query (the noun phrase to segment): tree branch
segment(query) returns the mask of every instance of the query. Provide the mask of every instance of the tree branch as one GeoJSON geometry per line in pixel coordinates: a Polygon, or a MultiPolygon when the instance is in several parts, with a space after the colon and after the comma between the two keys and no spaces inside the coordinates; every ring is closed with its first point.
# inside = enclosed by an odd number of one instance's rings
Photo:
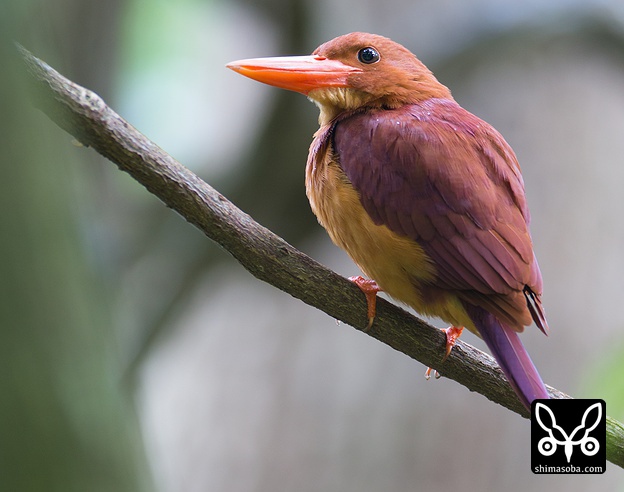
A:
{"type": "MultiPolygon", "coordinates": [[[[31,83],[34,87],[35,105],[53,121],[86,146],[90,146],[129,174],[149,191],[233,255],[252,275],[323,311],[329,315],[361,330],[366,326],[366,301],[359,289],[349,281],[300,252],[237,208],[223,196],[145,137],[107,106],[98,95],[68,80],[22,47],[18,46],[31,83]]],[[[528,415],[495,362],[490,356],[459,340],[447,360],[442,362],[446,338],[442,332],[383,299],[379,299],[375,322],[368,335],[438,371],[443,376],[451,379],[524,417],[528,415]]],[[[610,418],[607,423],[607,459],[624,468],[624,425],[610,418]]],[[[547,387],[552,398],[571,398],[556,389],[547,387]]]]}

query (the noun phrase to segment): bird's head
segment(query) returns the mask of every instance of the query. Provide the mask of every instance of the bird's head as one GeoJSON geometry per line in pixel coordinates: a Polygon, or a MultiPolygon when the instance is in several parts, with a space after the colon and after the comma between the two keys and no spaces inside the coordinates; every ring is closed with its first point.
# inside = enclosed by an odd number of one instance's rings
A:
{"type": "Polygon", "coordinates": [[[260,82],[305,94],[321,108],[320,122],[325,124],[342,112],[355,110],[364,107],[394,108],[432,98],[451,98],[450,91],[435,78],[428,68],[403,46],[379,35],[355,32],[338,37],[321,45],[309,56],[276,57],[240,60],[227,64],[228,68],[260,82]]]}

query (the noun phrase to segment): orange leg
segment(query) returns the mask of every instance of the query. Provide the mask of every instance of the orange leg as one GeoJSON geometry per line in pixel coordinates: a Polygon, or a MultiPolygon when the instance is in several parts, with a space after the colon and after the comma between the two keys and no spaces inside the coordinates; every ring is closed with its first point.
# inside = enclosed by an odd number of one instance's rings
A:
{"type": "Polygon", "coordinates": [[[376,312],[376,296],[381,290],[373,279],[366,279],[361,276],[353,276],[348,279],[357,285],[361,291],[365,294],[367,302],[367,309],[368,323],[363,332],[367,332],[372,326],[376,312]]]}
{"type": "MultiPolygon", "coordinates": [[[[452,326],[448,328],[443,330],[446,336],[446,348],[444,357],[442,361],[443,362],[447,359],[450,354],[453,347],[458,339],[462,333],[464,328],[452,326]]],[[[431,378],[432,368],[428,367],[425,373],[425,377],[427,380],[431,378]]],[[[436,370],[434,375],[437,380],[441,376],[436,370]]]]}
{"type": "Polygon", "coordinates": [[[452,326],[444,330],[446,335],[446,348],[445,355],[443,359],[443,363],[450,354],[453,347],[463,331],[464,327],[458,327],[452,326]]]}

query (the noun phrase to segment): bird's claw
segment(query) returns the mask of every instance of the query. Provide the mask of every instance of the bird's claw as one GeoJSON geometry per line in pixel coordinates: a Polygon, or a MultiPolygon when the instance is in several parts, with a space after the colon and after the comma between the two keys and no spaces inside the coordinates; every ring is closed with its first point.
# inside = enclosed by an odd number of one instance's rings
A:
{"type": "Polygon", "coordinates": [[[381,290],[373,279],[366,279],[360,275],[349,277],[349,280],[352,282],[365,294],[367,302],[367,311],[368,323],[364,330],[365,333],[372,327],[376,313],[376,296],[381,290]]]}
{"type": "MultiPolygon", "coordinates": [[[[446,345],[445,354],[442,360],[443,363],[447,359],[451,352],[453,347],[458,339],[462,333],[464,328],[452,326],[442,330],[446,336],[446,345]]],[[[441,378],[440,374],[436,369],[435,371],[430,367],[428,367],[425,373],[425,379],[429,380],[433,371],[435,379],[441,378]]]]}
{"type": "Polygon", "coordinates": [[[446,336],[446,348],[445,355],[443,359],[443,363],[447,359],[451,352],[457,340],[462,333],[464,328],[460,327],[451,326],[443,330],[446,336]]]}

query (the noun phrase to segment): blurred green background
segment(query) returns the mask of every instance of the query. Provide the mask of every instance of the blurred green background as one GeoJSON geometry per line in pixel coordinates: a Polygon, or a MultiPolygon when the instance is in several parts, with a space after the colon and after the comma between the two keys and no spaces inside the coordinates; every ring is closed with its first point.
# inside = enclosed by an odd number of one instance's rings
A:
{"type": "Polygon", "coordinates": [[[624,490],[624,471],[609,464],[604,476],[535,476],[530,472],[529,422],[447,380],[424,382],[421,365],[248,276],[230,257],[94,151],[76,146],[70,137],[32,107],[14,56],[16,40],[74,81],[97,92],[128,121],[258,220],[299,248],[345,275],[358,274],[356,267],[330,243],[309,210],[302,182],[307,149],[316,125],[317,109],[300,95],[265,87],[232,73],[223,66],[230,60],[259,56],[310,53],[320,42],[357,29],[390,36],[415,52],[452,91],[459,103],[497,127],[516,150],[522,165],[533,218],[532,231],[545,282],[545,304],[553,334],[547,338],[530,328],[523,338],[546,382],[577,397],[605,398],[609,415],[624,419],[624,349],[620,306],[624,301],[624,165],[624,4],[619,0],[513,0],[373,1],[265,0],[258,1],[165,0],[3,0],[0,9],[0,491],[347,491],[624,490]]]}

